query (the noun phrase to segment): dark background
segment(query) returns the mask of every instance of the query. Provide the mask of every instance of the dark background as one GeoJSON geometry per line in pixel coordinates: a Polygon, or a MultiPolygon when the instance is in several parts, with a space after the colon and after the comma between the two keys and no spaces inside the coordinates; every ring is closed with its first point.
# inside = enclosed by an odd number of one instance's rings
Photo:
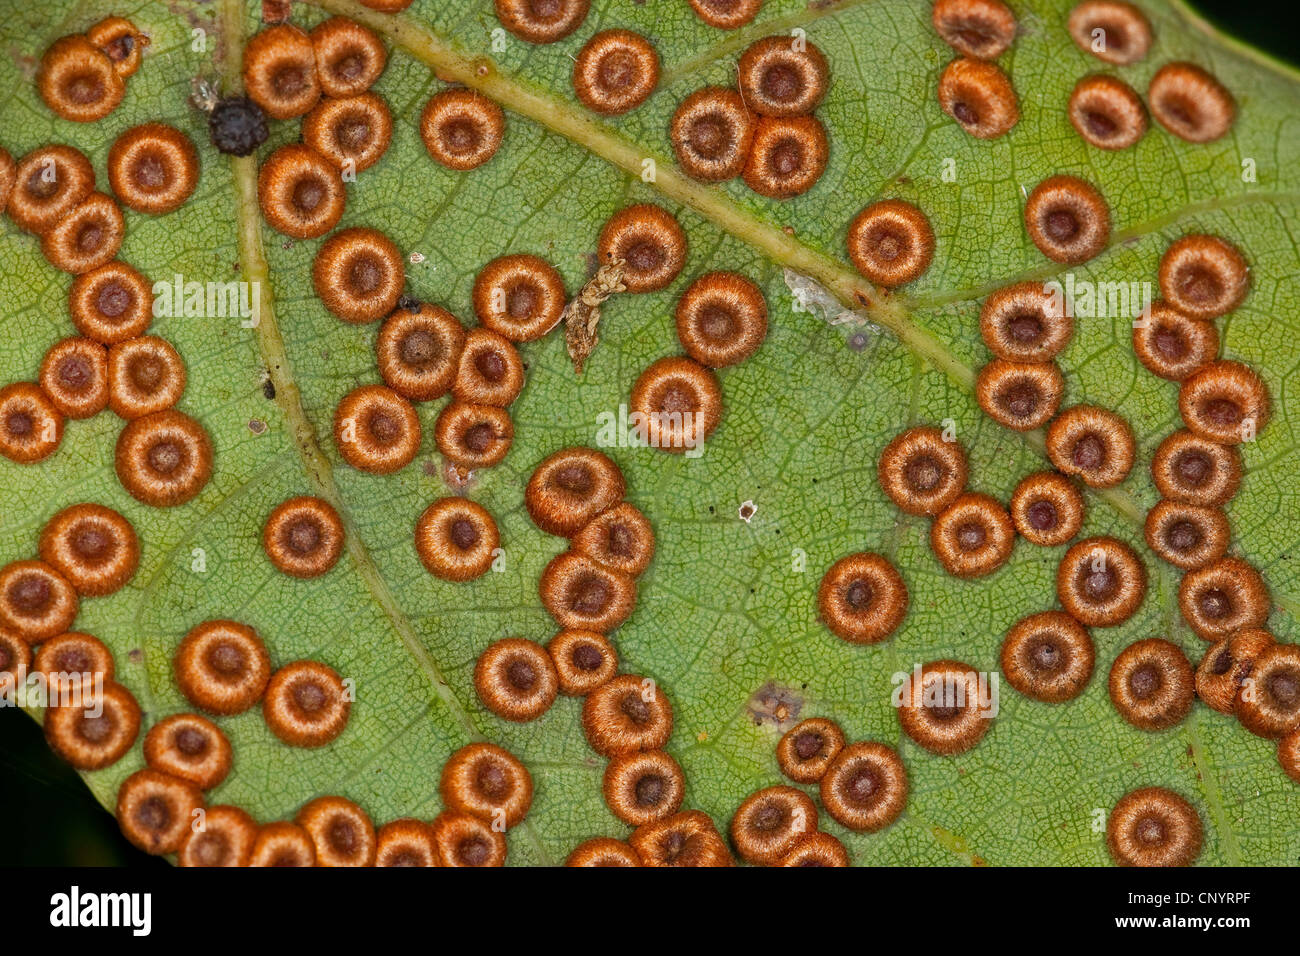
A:
{"type": "Polygon", "coordinates": [[[1294,0],[1190,0],[1192,6],[1224,31],[1283,60],[1295,65],[1300,65],[1300,45],[1297,41],[1297,32],[1300,28],[1300,5],[1294,0]]]}
{"type": "MultiPolygon", "coordinates": [[[[0,865],[165,866],[163,861],[138,852],[121,837],[113,818],[101,809],[75,772],[52,755],[46,746],[39,726],[17,709],[0,707],[0,820],[6,821],[4,841],[0,841],[0,865]]],[[[1194,0],[1194,5],[1227,32],[1288,62],[1300,64],[1300,47],[1296,40],[1300,26],[1300,4],[1293,0],[1194,0]]]]}

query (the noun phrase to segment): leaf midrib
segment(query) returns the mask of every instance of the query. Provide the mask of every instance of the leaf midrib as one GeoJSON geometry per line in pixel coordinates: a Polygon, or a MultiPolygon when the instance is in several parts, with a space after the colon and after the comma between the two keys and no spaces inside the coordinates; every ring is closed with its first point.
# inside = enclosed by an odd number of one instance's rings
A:
{"type": "MultiPolygon", "coordinates": [[[[296,451],[315,494],[330,503],[339,514],[344,527],[345,546],[356,573],[397,634],[407,654],[426,677],[436,695],[473,743],[488,739],[445,678],[440,667],[424,645],[370,553],[345,504],[334,477],[333,466],[322,449],[315,428],[305,410],[275,313],[269,264],[264,253],[260,209],[257,190],[257,159],[255,155],[230,158],[236,201],[236,217],[241,274],[258,295],[256,344],[276,393],[273,400],[284,416],[296,451]]],[[[245,38],[244,0],[222,0],[221,14],[223,70],[227,91],[242,90],[241,62],[245,38]]],[[[515,829],[525,835],[542,865],[553,863],[531,821],[525,820],[515,829]]]]}
{"type": "MultiPolygon", "coordinates": [[[[978,298],[989,290],[971,289],[913,299],[877,290],[845,265],[787,235],[736,205],[719,191],[690,180],[661,155],[654,155],[658,174],[650,188],[693,209],[698,215],[760,252],[771,261],[811,276],[833,293],[847,308],[866,312],[873,321],[890,329],[911,352],[940,370],[967,393],[973,390],[975,369],[957,359],[945,345],[910,318],[913,309],[978,298]]],[[[258,346],[276,389],[276,400],[290,426],[296,448],[317,493],[337,507],[346,525],[349,553],[360,577],[437,693],[472,739],[484,739],[471,714],[462,704],[419,639],[350,520],[313,426],[305,413],[274,315],[267,279],[269,268],[262,250],[256,187],[256,162],[253,158],[233,161],[237,189],[241,260],[247,281],[262,280],[262,322],[257,330],[258,346]]],[[[382,15],[349,0],[304,0],[309,4],[362,22],[440,73],[476,90],[637,178],[650,151],[625,139],[564,100],[502,75],[489,58],[471,58],[455,50],[447,40],[401,16],[382,15]]],[[[1261,201],[1283,199],[1300,201],[1300,193],[1254,195],[1191,204],[1116,234],[1106,251],[1191,214],[1261,201]]],[[[1195,724],[1186,729],[1194,763],[1202,773],[1202,788],[1221,830],[1225,823],[1217,779],[1205,780],[1214,774],[1195,724]]],[[[760,32],[801,25],[858,5],[866,0],[848,0],[821,9],[810,9],[754,27],[760,32]]],[[[1135,525],[1142,525],[1142,512],[1128,494],[1117,490],[1090,491],[1135,525]]],[[[734,36],[665,73],[673,79],[744,43],[734,36]]],[[[237,85],[240,41],[227,63],[227,84],[237,85]],[[235,62],[232,84],[229,61],[235,62]]],[[[1029,446],[1045,455],[1043,432],[1020,433],[1029,446]]],[[[239,0],[223,0],[223,9],[237,10],[237,36],[242,37],[242,10],[239,0]]],[[[1060,270],[1051,263],[1024,274],[1030,278],[1047,278],[1060,270]]],[[[1230,859],[1240,857],[1234,834],[1229,827],[1225,850],[1230,859]]],[[[538,836],[529,827],[527,835],[544,857],[538,836]]]]}
{"type": "MultiPolygon", "coordinates": [[[[680,203],[778,265],[811,277],[830,291],[846,308],[865,313],[873,322],[888,329],[908,349],[940,371],[967,394],[973,393],[976,373],[931,332],[912,320],[905,298],[875,287],[852,269],[746,211],[718,189],[688,178],[669,158],[633,143],[572,103],[502,74],[490,56],[467,56],[446,39],[403,15],[380,14],[352,0],[303,0],[308,4],[361,22],[436,71],[438,76],[477,90],[510,111],[519,114],[639,179],[644,159],[653,158],[657,173],[648,188],[680,203]]],[[[1141,528],[1145,513],[1123,489],[1086,489],[1135,527],[1141,528]]],[[[1046,458],[1045,433],[1041,430],[1015,433],[1040,456],[1046,458]]],[[[840,12],[863,1],[857,0],[816,11],[823,16],[840,12]]]]}

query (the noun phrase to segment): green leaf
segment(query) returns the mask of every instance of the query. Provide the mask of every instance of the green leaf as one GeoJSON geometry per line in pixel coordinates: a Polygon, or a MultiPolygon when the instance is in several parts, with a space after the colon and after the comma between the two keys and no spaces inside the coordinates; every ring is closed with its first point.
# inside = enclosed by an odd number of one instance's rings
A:
{"type": "MultiPolygon", "coordinates": [[[[891,675],[943,656],[996,672],[1000,639],[1020,616],[1053,606],[1057,550],[1019,544],[1007,567],[974,584],[946,577],[929,550],[926,523],[901,516],[877,487],[874,461],[887,440],[909,424],[952,419],[972,458],[972,486],[1006,500],[1019,477],[1044,466],[1041,435],[1018,436],[984,418],[970,395],[973,373],[987,358],[975,323],[981,297],[1011,280],[1062,275],[1027,240],[1021,214],[1024,191],[1055,172],[1076,173],[1097,184],[1111,204],[1116,231],[1106,252],[1074,273],[1079,280],[1153,282],[1160,253],[1179,234],[1207,230],[1240,245],[1254,266],[1250,298],[1222,324],[1223,354],[1258,368],[1274,395],[1275,419],[1244,451],[1248,477],[1229,509],[1236,551],[1263,571],[1277,605],[1269,626],[1285,641],[1297,638],[1300,461],[1290,382],[1300,364],[1300,260],[1294,230],[1300,198],[1297,76],[1216,35],[1178,3],[1144,2],[1157,38],[1144,62],[1117,71],[1140,91],[1160,64],[1186,58],[1212,70],[1237,98],[1241,114],[1230,136],[1206,146],[1187,145],[1154,126],[1137,146],[1113,155],[1086,146],[1067,124],[1064,104],[1076,79],[1103,66],[1074,47],[1064,27],[1069,0],[1011,0],[1023,30],[1003,62],[1021,97],[1021,124],[995,142],[971,140],[940,112],[933,91],[950,53],[915,0],[768,1],[755,24],[730,34],[705,27],[684,4],[598,0],[582,29],[560,44],[490,46],[497,23],[488,0],[421,1],[398,19],[340,0],[294,5],[296,23],[344,12],[382,32],[393,53],[378,87],[397,121],[388,155],[350,187],[343,225],[375,225],[423,261],[408,267],[408,291],[470,320],[469,289],[480,266],[504,252],[538,252],[558,266],[572,294],[586,278],[600,224],[630,201],[657,201],[678,215],[691,239],[687,269],[667,292],[612,300],[585,375],[575,378],[559,334],[523,347],[529,381],[512,411],[518,435],[504,464],[481,473],[469,493],[499,519],[507,569],[460,586],[431,579],[413,552],[413,521],[445,487],[430,433],[441,402],[419,408],[427,440],[418,461],[392,477],[365,475],[342,464],[328,436],[334,405],[355,385],[377,381],[371,327],[345,325],[323,310],[309,283],[317,242],[290,242],[259,223],[253,161],[220,158],[188,96],[193,78],[237,80],[242,39],[257,28],[258,2],[50,2],[13,11],[0,31],[11,54],[0,67],[0,140],[15,156],[52,140],[85,150],[102,178],[109,143],[130,124],[157,119],[185,129],[201,148],[202,183],[183,210],[157,219],[130,213],[122,257],[155,279],[263,281],[266,307],[255,331],[232,319],[159,319],[153,326],[185,355],[191,379],[180,408],[204,422],[216,445],[215,477],[196,501],[172,510],[147,509],[120,489],[111,462],[119,421],[110,413],[70,425],[57,455],[33,468],[0,461],[0,558],[29,557],[44,520],[72,501],[101,501],[129,517],[144,543],[140,573],[121,593],[84,602],[77,626],[106,640],[151,722],[188,707],[171,678],[171,654],[188,627],[216,615],[248,621],[266,637],[275,663],[317,657],[356,681],[358,700],[344,736],[319,751],[290,750],[269,734],[258,711],[221,721],[236,750],[235,770],[209,800],[243,805],[261,820],[289,817],[314,794],[343,793],[380,820],[438,812],[437,775],[448,754],[473,739],[493,739],[529,765],[538,788],[529,821],[509,836],[512,863],[555,863],[591,835],[626,835],[599,796],[604,763],[584,743],[577,699],[562,699],[537,723],[508,725],[480,706],[470,682],[474,659],[489,642],[511,634],[544,641],[556,630],[536,596],[538,573],[564,543],[536,530],[522,507],[523,482],[542,456],[567,444],[595,444],[599,413],[616,412],[645,364],[678,351],[670,315],[689,279],[710,269],[737,269],[763,285],[771,311],[772,333],[755,358],[722,374],[726,419],[698,460],[637,448],[609,449],[628,477],[630,499],[653,520],[659,545],[633,616],[615,635],[624,671],[651,676],[668,691],[678,718],[669,749],[687,772],[686,803],[725,825],[745,794],[778,782],[774,726],[752,715],[749,698],[770,681],[789,688],[801,716],[830,715],[851,735],[899,746],[913,785],[906,815],[881,834],[855,835],[824,819],[858,864],[1103,864],[1108,858],[1093,815],[1136,786],[1165,785],[1190,796],[1207,826],[1202,863],[1295,863],[1300,855],[1300,791],[1277,767],[1274,746],[1200,705],[1180,727],[1149,735],[1124,724],[1108,702],[1105,675],[1117,652],[1138,638],[1166,634],[1198,661],[1205,646],[1179,619],[1176,575],[1142,545],[1141,517],[1156,498],[1146,465],[1157,442],[1179,425],[1175,386],[1147,374],[1132,356],[1128,317],[1082,320],[1063,359],[1068,400],[1118,408],[1134,425],[1142,462],[1119,491],[1090,497],[1086,533],[1110,533],[1139,546],[1153,579],[1142,611],[1120,628],[1097,630],[1098,672],[1079,700],[1049,707],[1005,689],[995,727],[971,753],[936,758],[903,739],[890,704],[891,675]],[[833,79],[820,115],[833,142],[830,169],[809,194],[777,204],[736,184],[701,187],[674,170],[665,130],[675,103],[702,84],[732,82],[736,56],[752,39],[798,27],[827,54],[833,79]],[[34,91],[34,65],[48,43],[111,12],[129,16],[153,41],[117,112],[87,127],[54,119],[34,91]],[[858,549],[882,550],[902,569],[914,601],[904,627],[885,645],[852,647],[816,621],[815,586],[833,559],[858,549]],[[849,269],[842,244],[849,219],[868,202],[892,195],[920,204],[939,237],[933,267],[900,295],[879,299],[849,269]],[[618,26],[648,35],[666,67],[663,86],[644,107],[616,121],[596,121],[571,95],[571,57],[595,30],[618,26]],[[486,167],[456,174],[430,161],[415,128],[423,103],[450,78],[478,87],[508,110],[504,147],[486,167]],[[306,583],[275,573],[260,549],[260,526],[276,502],[302,492],[338,499],[351,527],[347,556],[326,577],[306,583]],[[820,315],[792,308],[787,267],[851,304],[866,290],[873,330],[860,351],[820,315]],[[657,160],[657,182],[640,179],[645,157],[657,160]],[[1257,182],[1242,181],[1243,160],[1255,161],[1257,182]],[[736,511],[746,499],[758,507],[748,523],[736,511]]],[[[32,380],[45,349],[70,333],[66,277],[45,264],[33,239],[7,224],[0,233],[1,381],[32,380]]],[[[142,759],[137,751],[86,781],[105,806],[142,759]]],[[[275,123],[271,145],[297,139],[297,122],[275,123]]]]}

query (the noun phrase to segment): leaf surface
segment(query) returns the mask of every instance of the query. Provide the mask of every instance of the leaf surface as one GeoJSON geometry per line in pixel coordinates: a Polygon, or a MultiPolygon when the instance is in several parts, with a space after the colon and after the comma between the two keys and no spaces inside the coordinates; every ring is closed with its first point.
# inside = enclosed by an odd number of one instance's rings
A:
{"type": "MultiPolygon", "coordinates": [[[[1243,451],[1247,478],[1228,510],[1237,552],[1262,570],[1277,603],[1269,625],[1281,640],[1296,640],[1300,592],[1295,375],[1300,359],[1300,257],[1294,232],[1300,198],[1300,87],[1292,74],[1213,34],[1179,5],[1143,1],[1157,38],[1145,61],[1117,72],[1140,91],[1160,64],[1187,58],[1217,74],[1241,109],[1230,136],[1194,147],[1154,126],[1137,146],[1113,155],[1086,146],[1067,123],[1064,104],[1076,80],[1104,65],[1076,49],[1065,30],[1067,0],[1013,2],[1022,31],[1002,62],[1021,96],[1021,124],[993,143],[970,139],[939,110],[933,90],[951,53],[930,27],[928,5],[905,0],[767,1],[757,23],[731,34],[705,27],[682,2],[599,0],[579,32],[557,45],[492,44],[497,22],[488,0],[422,1],[396,20],[343,0],[293,6],[300,25],[340,12],[381,29],[392,55],[377,88],[395,115],[387,156],[350,186],[343,225],[377,226],[420,261],[408,265],[408,291],[472,322],[469,289],[481,265],[506,252],[536,252],[556,264],[573,294],[589,274],[600,225],[628,202],[656,201],[678,215],[691,241],[687,268],[667,292],[612,300],[585,375],[575,378],[559,334],[523,347],[529,381],[512,409],[517,439],[504,464],[480,473],[469,493],[499,520],[506,570],[460,586],[430,578],[414,555],[412,525],[429,501],[447,495],[431,433],[442,401],[420,406],[426,441],[416,462],[394,476],[363,475],[340,462],[329,435],[334,406],[349,389],[376,381],[373,327],[340,323],[314,297],[309,270],[319,242],[291,242],[259,223],[253,162],[219,157],[188,97],[194,77],[229,83],[260,3],[54,1],[14,11],[0,29],[10,56],[0,66],[0,142],[16,156],[47,142],[72,143],[89,155],[104,185],[107,147],[129,125],[156,119],[186,130],[201,149],[200,189],[180,211],[157,219],[130,213],[121,257],[155,279],[264,282],[263,323],[249,330],[235,318],[159,318],[152,327],[185,355],[190,382],[179,408],[203,421],[216,445],[215,477],[200,497],[180,509],[152,510],[128,497],[113,474],[114,415],[70,423],[58,454],[35,468],[0,461],[0,557],[27,558],[47,517],[73,501],[101,501],[129,517],[143,541],[142,569],[118,595],[85,601],[76,626],[104,638],[151,722],[188,707],[171,678],[171,653],[190,626],[214,616],[240,618],[264,634],[276,664],[312,656],[356,681],[357,702],[346,734],[320,751],[290,750],[269,734],[258,711],[221,721],[236,750],[235,770],[209,802],[241,804],[260,819],[288,818],[311,796],[336,792],[358,801],[379,821],[438,812],[437,777],[448,754],[473,739],[491,739],[522,757],[538,785],[529,822],[509,836],[512,863],[557,863],[589,836],[626,834],[599,796],[603,766],[581,735],[579,700],[563,698],[534,724],[509,725],[484,710],[471,689],[474,660],[488,643],[511,634],[545,642],[556,629],[537,599],[537,575],[564,543],[535,529],[522,506],[523,483],[541,457],[567,444],[596,444],[601,413],[617,413],[641,368],[678,350],[671,311],[690,278],[715,268],[741,271],[764,287],[773,327],[757,356],[722,374],[726,419],[697,460],[629,446],[607,449],[627,474],[630,498],[654,523],[659,547],[631,620],[615,634],[623,671],[654,677],[673,700],[677,723],[669,748],[687,772],[686,803],[725,825],[745,794],[781,781],[773,753],[778,730],[750,713],[750,697],[770,681],[788,688],[800,716],[833,716],[850,736],[899,746],[913,785],[903,819],[879,835],[855,835],[824,819],[859,864],[1103,864],[1108,858],[1093,815],[1136,786],[1167,785],[1191,797],[1207,827],[1202,863],[1296,863],[1300,849],[1300,791],[1277,767],[1274,747],[1199,704],[1180,727],[1150,735],[1127,726],[1109,705],[1105,676],[1118,651],[1143,636],[1170,636],[1197,662],[1205,649],[1177,614],[1177,574],[1142,545],[1141,518],[1157,498],[1146,468],[1156,444],[1179,425],[1176,385],[1153,378],[1132,356],[1129,316],[1081,320],[1062,360],[1069,402],[1117,408],[1139,435],[1139,464],[1118,492],[1090,496],[1085,534],[1113,534],[1139,547],[1152,578],[1146,603],[1125,626],[1097,630],[1098,668],[1086,693],[1069,705],[1039,705],[1004,686],[996,726],[976,749],[955,759],[932,756],[903,739],[890,703],[891,675],[943,656],[996,672],[1001,637],[1020,616],[1055,606],[1054,573],[1063,550],[1020,544],[1001,572],[973,584],[946,576],[929,550],[927,523],[901,516],[878,488],[874,462],[885,442],[908,425],[952,420],[972,459],[972,486],[1005,501],[1021,476],[1045,467],[1040,437],[1012,434],[983,416],[969,393],[973,372],[988,359],[976,325],[982,296],[1016,279],[1064,276],[1027,239],[1021,213],[1025,191],[1058,171],[1094,181],[1110,202],[1116,231],[1105,253],[1073,272],[1077,280],[1153,283],[1163,248],[1185,232],[1216,232],[1242,247],[1252,264],[1252,294],[1221,326],[1223,354],[1259,369],[1274,396],[1274,421],[1243,451]],[[831,136],[831,166],[811,193],[777,204],[734,184],[704,188],[674,171],[665,131],[675,104],[700,85],[733,83],[736,57],[752,39],[798,27],[827,54],[833,82],[819,113],[831,136]],[[33,89],[34,66],[50,41],[113,12],[130,17],[153,41],[117,112],[88,127],[54,119],[33,89]],[[816,620],[815,587],[832,560],[854,550],[881,550],[900,567],[913,597],[908,620],[889,643],[863,648],[838,641],[816,620]],[[855,278],[843,250],[847,222],[871,200],[897,196],[919,204],[938,234],[934,265],[897,296],[881,299],[855,278]],[[572,96],[571,57],[596,29],[632,28],[653,40],[665,67],[662,87],[644,107],[616,121],[596,121],[572,96]],[[504,147],[486,167],[460,174],[433,164],[417,135],[421,107],[444,84],[431,70],[498,98],[509,115],[504,147]],[[346,557],[325,577],[306,583],[276,573],[260,549],[260,527],[276,502],[306,492],[339,500],[352,530],[346,557]],[[784,269],[810,276],[847,303],[869,292],[867,342],[793,304],[784,269]],[[642,159],[657,161],[656,183],[642,182],[642,159]],[[1258,181],[1243,181],[1243,159],[1253,159],[1258,181]]],[[[45,349],[68,334],[67,277],[45,263],[33,239],[8,224],[0,231],[1,381],[32,380],[45,349]]],[[[142,760],[138,749],[114,767],[85,777],[104,805],[142,760]]],[[[294,121],[273,124],[271,147],[298,138],[294,121]]]]}

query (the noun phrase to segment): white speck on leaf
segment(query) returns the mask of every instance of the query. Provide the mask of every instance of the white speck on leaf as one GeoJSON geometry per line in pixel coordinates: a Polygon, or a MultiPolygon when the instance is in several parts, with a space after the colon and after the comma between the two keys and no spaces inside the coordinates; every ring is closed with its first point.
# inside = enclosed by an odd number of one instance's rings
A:
{"type": "Polygon", "coordinates": [[[808,312],[831,326],[849,325],[862,327],[871,338],[884,331],[869,319],[865,312],[847,309],[832,293],[815,280],[787,267],[783,271],[783,278],[794,299],[796,311],[808,312]]]}

